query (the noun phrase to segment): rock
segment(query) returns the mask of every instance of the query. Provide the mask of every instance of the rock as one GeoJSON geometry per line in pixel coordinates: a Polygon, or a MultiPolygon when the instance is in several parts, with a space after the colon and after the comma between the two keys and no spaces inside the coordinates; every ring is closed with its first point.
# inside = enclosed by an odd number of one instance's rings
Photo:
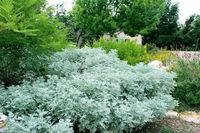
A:
{"type": "Polygon", "coordinates": [[[143,36],[139,34],[137,36],[133,37],[132,37],[128,40],[133,41],[134,41],[138,44],[142,45],[143,36]]]}
{"type": "Polygon", "coordinates": [[[132,37],[128,35],[123,32],[117,32],[113,35],[117,37],[115,38],[118,38],[120,40],[125,40],[126,41],[127,40],[135,42],[140,45],[142,45],[143,36],[139,34],[134,37],[132,37]]]}
{"type": "Polygon", "coordinates": [[[107,33],[103,35],[103,39],[107,40],[111,39],[111,37],[109,33],[107,33]]]}
{"type": "Polygon", "coordinates": [[[156,68],[164,70],[167,70],[165,71],[169,70],[169,66],[165,66],[162,62],[158,60],[153,60],[155,61],[151,61],[148,65],[153,67],[156,68]]]}
{"type": "Polygon", "coordinates": [[[164,67],[163,63],[162,62],[158,60],[153,60],[155,61],[151,61],[148,65],[151,66],[155,68],[160,68],[164,67]]]}
{"type": "Polygon", "coordinates": [[[1,113],[0,114],[0,133],[3,133],[4,128],[6,127],[7,121],[7,116],[6,116],[1,113]]]}
{"type": "Polygon", "coordinates": [[[200,113],[199,113],[188,111],[184,112],[183,112],[179,114],[180,119],[184,120],[188,122],[192,122],[198,124],[200,124],[200,113]]]}
{"type": "Polygon", "coordinates": [[[179,118],[179,114],[177,112],[173,111],[170,111],[166,113],[166,117],[169,118],[179,118]]]}
{"type": "Polygon", "coordinates": [[[169,118],[177,118],[183,120],[187,122],[198,124],[200,124],[200,111],[199,113],[195,112],[188,111],[184,112],[178,113],[174,111],[170,111],[166,113],[166,117],[169,118]]]}

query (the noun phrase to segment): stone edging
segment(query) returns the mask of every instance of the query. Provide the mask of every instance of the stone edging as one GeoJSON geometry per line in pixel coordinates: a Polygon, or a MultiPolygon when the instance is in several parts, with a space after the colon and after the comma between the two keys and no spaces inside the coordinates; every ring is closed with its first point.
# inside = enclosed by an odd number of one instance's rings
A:
{"type": "Polygon", "coordinates": [[[173,54],[182,59],[191,60],[200,60],[200,51],[171,51],[173,54]]]}

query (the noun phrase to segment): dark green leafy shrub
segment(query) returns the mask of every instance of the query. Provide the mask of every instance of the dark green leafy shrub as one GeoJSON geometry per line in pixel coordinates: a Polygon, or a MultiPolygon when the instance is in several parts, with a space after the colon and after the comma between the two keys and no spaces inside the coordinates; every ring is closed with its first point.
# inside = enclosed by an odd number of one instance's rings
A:
{"type": "Polygon", "coordinates": [[[178,133],[176,132],[171,128],[166,126],[162,126],[160,133],[178,133]]]}
{"type": "Polygon", "coordinates": [[[66,30],[63,24],[48,15],[49,12],[46,8],[44,11],[45,0],[0,0],[0,81],[3,81],[6,86],[14,84],[18,84],[25,76],[27,72],[33,72],[39,74],[44,72],[45,60],[43,63],[43,60],[48,53],[52,50],[57,50],[66,47],[67,42],[66,41],[66,30]]]}
{"type": "Polygon", "coordinates": [[[93,46],[96,48],[99,47],[101,47],[108,52],[114,49],[115,50],[117,50],[118,55],[121,60],[124,60],[128,62],[128,64],[133,65],[134,65],[140,62],[144,62],[147,63],[149,61],[150,57],[150,56],[147,52],[147,50],[145,46],[142,46],[138,44],[135,42],[131,41],[127,41],[115,39],[114,38],[106,40],[106,39],[101,38],[99,41],[94,42],[93,46]]]}
{"type": "MultiPolygon", "coordinates": [[[[51,58],[51,62],[49,66],[50,74],[47,80],[39,78],[32,83],[25,81],[22,85],[9,87],[8,90],[1,88],[0,105],[4,113],[8,113],[11,112],[17,116],[29,116],[38,112],[37,110],[41,110],[47,112],[45,116],[48,116],[48,120],[52,123],[56,123],[62,119],[70,119],[72,123],[78,127],[80,131],[84,131],[88,130],[91,132],[112,132],[119,133],[125,131],[130,131],[156,119],[156,118],[164,116],[167,111],[173,109],[176,103],[170,94],[175,85],[174,74],[159,70],[143,64],[140,64],[134,67],[130,66],[126,63],[117,58],[116,52],[112,51],[106,54],[106,52],[100,49],[96,49],[84,48],[85,49],[66,50],[57,53],[51,58]]],[[[28,119],[19,123],[20,125],[24,126],[28,119]]],[[[27,130],[31,128],[30,126],[26,126],[27,130]]],[[[41,117],[37,117],[37,121],[41,117]]]]}
{"type": "Polygon", "coordinates": [[[190,61],[180,60],[177,64],[173,69],[173,71],[177,73],[178,76],[177,81],[177,86],[174,92],[173,93],[174,97],[182,102],[183,102],[191,106],[199,106],[200,104],[200,61],[194,60],[195,61],[190,61]]]}

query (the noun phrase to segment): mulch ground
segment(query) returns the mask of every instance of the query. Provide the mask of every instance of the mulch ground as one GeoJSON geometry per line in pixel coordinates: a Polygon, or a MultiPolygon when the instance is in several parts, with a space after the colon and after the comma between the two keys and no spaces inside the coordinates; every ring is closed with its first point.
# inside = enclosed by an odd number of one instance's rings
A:
{"type": "Polygon", "coordinates": [[[159,120],[153,123],[148,124],[145,126],[139,131],[134,131],[131,133],[200,133],[200,124],[197,124],[184,121],[184,120],[172,118],[166,118],[159,120]],[[169,132],[170,131],[172,132],[169,132]]]}
{"type": "Polygon", "coordinates": [[[187,122],[183,120],[177,119],[173,119],[165,118],[167,119],[163,119],[157,122],[159,124],[169,127],[175,131],[179,133],[200,133],[200,124],[196,124],[191,122],[187,122]]]}

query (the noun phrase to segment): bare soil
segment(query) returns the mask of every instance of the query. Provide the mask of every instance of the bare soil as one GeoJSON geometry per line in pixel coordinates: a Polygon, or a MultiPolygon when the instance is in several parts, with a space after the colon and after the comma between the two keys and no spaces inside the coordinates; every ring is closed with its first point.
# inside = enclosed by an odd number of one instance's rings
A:
{"type": "Polygon", "coordinates": [[[171,128],[172,129],[176,132],[181,133],[200,133],[200,124],[193,123],[191,122],[187,122],[183,120],[179,119],[174,119],[167,118],[157,121],[157,123],[171,128]]]}
{"type": "Polygon", "coordinates": [[[174,118],[166,118],[158,120],[156,122],[152,123],[150,123],[145,126],[139,131],[134,131],[131,133],[200,133],[200,124],[197,124],[190,122],[185,121],[180,119],[174,118]]]}

